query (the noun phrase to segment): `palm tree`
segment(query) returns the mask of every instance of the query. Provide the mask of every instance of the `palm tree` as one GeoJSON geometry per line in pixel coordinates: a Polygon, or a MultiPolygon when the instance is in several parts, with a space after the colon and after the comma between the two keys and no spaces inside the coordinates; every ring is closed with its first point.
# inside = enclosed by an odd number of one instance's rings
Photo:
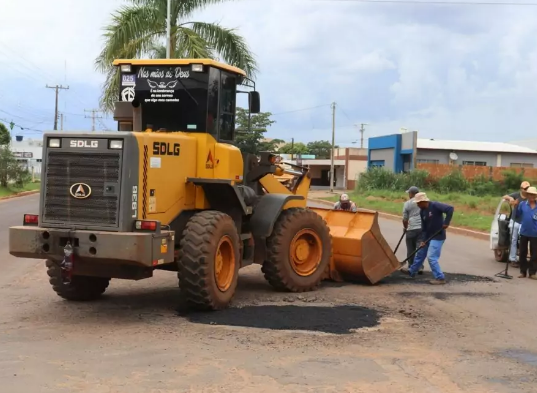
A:
{"type": "MultiPolygon", "coordinates": [[[[101,106],[106,111],[111,111],[119,93],[119,72],[112,64],[113,60],[119,58],[137,58],[141,57],[158,58],[166,58],[166,49],[163,43],[166,39],[167,11],[167,0],[129,0],[132,4],[122,7],[112,15],[112,23],[104,28],[105,46],[101,53],[96,60],[96,66],[98,70],[106,74],[103,93],[101,97],[101,106]]],[[[188,21],[192,14],[211,4],[221,3],[227,0],[172,0],[171,13],[171,58],[205,58],[220,59],[245,71],[249,77],[253,78],[257,69],[256,60],[242,37],[237,34],[234,29],[225,28],[216,23],[188,21]]]]}

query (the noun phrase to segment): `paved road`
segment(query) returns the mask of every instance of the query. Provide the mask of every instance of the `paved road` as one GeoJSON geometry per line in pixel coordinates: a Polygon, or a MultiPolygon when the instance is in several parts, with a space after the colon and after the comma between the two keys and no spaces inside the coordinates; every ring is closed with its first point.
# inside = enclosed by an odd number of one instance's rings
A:
{"type": "MultiPolygon", "coordinates": [[[[176,310],[179,303],[176,279],[172,273],[160,272],[153,279],[134,282],[113,280],[105,298],[95,303],[70,303],[57,298],[48,285],[43,262],[11,258],[7,250],[7,227],[21,223],[22,213],[36,211],[38,197],[33,196],[0,202],[0,251],[2,270],[0,277],[0,383],[5,393],[50,392],[132,393],[163,392],[324,392],[439,392],[443,393],[462,392],[535,392],[537,359],[536,319],[534,305],[537,283],[527,280],[484,281],[503,267],[494,262],[487,242],[454,235],[449,236],[442,258],[443,269],[450,274],[450,284],[440,288],[427,285],[425,280],[412,281],[396,274],[375,286],[326,284],[318,291],[305,294],[276,293],[264,281],[257,265],[243,269],[233,310],[218,313],[181,315],[176,310]]],[[[381,228],[388,242],[394,247],[401,233],[400,225],[393,221],[381,221],[381,228]]]]}

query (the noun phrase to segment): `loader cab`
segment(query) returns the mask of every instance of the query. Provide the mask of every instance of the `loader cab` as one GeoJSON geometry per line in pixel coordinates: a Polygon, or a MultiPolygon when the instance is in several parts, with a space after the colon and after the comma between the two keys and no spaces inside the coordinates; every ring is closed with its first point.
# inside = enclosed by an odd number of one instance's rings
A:
{"type": "Polygon", "coordinates": [[[247,78],[245,72],[232,66],[206,59],[196,59],[132,60],[115,60],[114,65],[119,67],[119,98],[115,105],[114,118],[118,123],[118,131],[144,131],[148,129],[155,131],[200,133],[210,133],[218,142],[231,143],[235,140],[235,117],[237,94],[242,93],[248,94],[249,109],[251,113],[260,113],[260,100],[259,93],[255,91],[255,84],[247,78]],[[253,87],[253,91],[243,91],[239,86],[253,87]]]}

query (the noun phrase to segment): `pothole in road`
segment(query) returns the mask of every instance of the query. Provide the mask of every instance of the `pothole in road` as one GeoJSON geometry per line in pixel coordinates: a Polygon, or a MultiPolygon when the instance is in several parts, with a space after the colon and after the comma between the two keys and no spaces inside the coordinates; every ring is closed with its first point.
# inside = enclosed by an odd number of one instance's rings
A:
{"type": "Polygon", "coordinates": [[[190,322],[204,324],[259,328],[277,330],[293,330],[310,331],[337,334],[350,334],[352,329],[370,328],[379,325],[380,315],[376,310],[358,306],[349,306],[323,307],[290,305],[286,306],[278,306],[268,305],[266,306],[248,306],[240,308],[231,308],[214,312],[198,312],[190,314],[183,314],[190,322]]]}
{"type": "MultiPolygon", "coordinates": [[[[397,271],[391,275],[383,279],[379,283],[380,285],[403,284],[425,284],[430,285],[430,280],[434,279],[434,278],[431,272],[425,272],[421,275],[417,275],[413,278],[410,278],[407,274],[397,271]]],[[[446,278],[447,284],[454,283],[486,282],[496,282],[495,280],[489,277],[464,274],[450,273],[444,273],[446,278]]]]}

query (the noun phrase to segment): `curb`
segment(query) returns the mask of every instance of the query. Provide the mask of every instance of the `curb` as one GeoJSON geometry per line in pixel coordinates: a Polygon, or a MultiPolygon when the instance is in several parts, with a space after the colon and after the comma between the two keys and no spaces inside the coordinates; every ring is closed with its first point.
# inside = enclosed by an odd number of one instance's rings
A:
{"type": "MultiPolygon", "coordinates": [[[[489,240],[490,236],[488,233],[476,231],[469,229],[462,228],[456,227],[449,227],[447,231],[451,233],[463,235],[472,237],[481,240],[489,240]]],[[[393,214],[381,212],[379,211],[378,213],[380,217],[392,220],[400,221],[402,218],[402,216],[398,216],[393,214]]],[[[331,207],[333,206],[332,202],[324,200],[313,198],[308,198],[308,199],[317,203],[323,204],[331,207]]],[[[363,209],[366,210],[372,210],[370,209],[363,209]]]]}
{"type": "Polygon", "coordinates": [[[41,191],[39,190],[34,190],[32,191],[25,191],[11,195],[0,197],[0,201],[7,200],[20,197],[27,196],[39,193],[41,191]]]}

